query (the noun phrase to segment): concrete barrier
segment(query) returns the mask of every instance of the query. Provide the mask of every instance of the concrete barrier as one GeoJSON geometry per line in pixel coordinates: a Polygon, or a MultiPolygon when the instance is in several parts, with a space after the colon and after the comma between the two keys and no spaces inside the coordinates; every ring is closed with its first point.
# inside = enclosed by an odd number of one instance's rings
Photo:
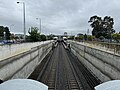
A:
{"type": "Polygon", "coordinates": [[[14,56],[1,61],[0,62],[0,79],[5,80],[7,80],[12,78],[16,79],[14,78],[28,78],[28,77],[33,71],[38,64],[40,64],[40,63],[43,59],[50,51],[52,47],[52,41],[50,42],[51,41],[47,42],[49,41],[45,42],[44,43],[39,45],[35,47],[33,47],[29,50],[14,56]]]}
{"type": "MultiPolygon", "coordinates": [[[[0,45],[0,61],[5,59],[19,54],[27,51],[34,47],[38,46],[44,43],[45,42],[35,42],[33,43],[24,43],[16,44],[4,45],[0,45]]],[[[50,41],[45,41],[48,42],[50,41]]]]}
{"type": "Polygon", "coordinates": [[[85,66],[94,74],[103,82],[115,79],[120,79],[120,56],[118,55],[117,55],[107,52],[97,49],[93,47],[89,47],[84,45],[82,45],[78,42],[73,41],[69,41],[69,42],[71,45],[72,51],[85,66]]]}

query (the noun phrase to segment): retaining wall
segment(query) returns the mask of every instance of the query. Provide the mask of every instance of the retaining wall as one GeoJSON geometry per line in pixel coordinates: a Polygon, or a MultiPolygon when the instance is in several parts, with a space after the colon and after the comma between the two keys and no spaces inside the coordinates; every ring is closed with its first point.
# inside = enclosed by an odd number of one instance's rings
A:
{"type": "MultiPolygon", "coordinates": [[[[38,46],[42,44],[45,42],[35,42],[33,43],[25,43],[15,44],[1,45],[0,46],[0,61],[5,59],[16,55],[27,51],[34,47],[38,46]]],[[[49,42],[51,41],[46,41],[45,43],[48,42],[49,42]]]]}
{"type": "Polygon", "coordinates": [[[34,47],[27,51],[22,53],[6,59],[1,61],[0,62],[0,79],[5,80],[7,80],[13,78],[28,78],[29,76],[33,71],[38,64],[40,64],[40,63],[43,59],[50,51],[52,47],[52,41],[50,42],[45,42],[42,44],[38,46],[34,47]]]}
{"type": "Polygon", "coordinates": [[[120,57],[119,55],[115,55],[111,53],[107,52],[94,48],[83,45],[80,44],[80,43],[73,41],[69,41],[69,42],[71,45],[72,53],[73,51],[74,55],[76,55],[81,62],[91,71],[103,82],[108,81],[114,79],[120,79],[120,57]]]}

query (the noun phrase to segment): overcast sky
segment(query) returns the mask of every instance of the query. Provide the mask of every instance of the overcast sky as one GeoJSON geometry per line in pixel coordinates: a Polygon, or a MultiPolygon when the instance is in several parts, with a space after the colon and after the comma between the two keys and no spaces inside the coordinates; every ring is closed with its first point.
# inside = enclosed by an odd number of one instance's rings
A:
{"type": "MultiPolygon", "coordinates": [[[[89,30],[90,28],[88,21],[91,16],[96,15],[103,17],[107,15],[113,17],[114,19],[115,25],[114,23],[114,28],[118,33],[120,26],[120,0],[23,0],[25,2],[26,8],[26,32],[28,32],[28,28],[32,26],[37,26],[39,29],[39,20],[35,19],[37,18],[41,18],[42,22],[42,33],[47,34],[52,34],[50,33],[57,34],[63,34],[64,32],[68,32],[68,34],[86,33],[88,28],[89,30]]],[[[0,0],[0,25],[11,27],[11,30],[9,31],[16,33],[23,33],[23,7],[22,3],[17,4],[16,2],[19,1],[17,0],[0,0]]],[[[22,0],[19,0],[20,1],[22,0]]]]}

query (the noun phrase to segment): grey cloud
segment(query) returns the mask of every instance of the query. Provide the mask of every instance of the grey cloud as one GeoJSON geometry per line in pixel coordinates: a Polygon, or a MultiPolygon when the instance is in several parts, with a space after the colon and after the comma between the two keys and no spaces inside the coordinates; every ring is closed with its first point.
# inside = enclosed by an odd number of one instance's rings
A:
{"type": "MultiPolygon", "coordinates": [[[[63,34],[64,32],[65,31],[69,33],[86,33],[87,29],[91,27],[89,26],[88,22],[89,18],[93,15],[97,15],[103,17],[107,15],[109,15],[114,18],[115,22],[114,30],[119,31],[119,26],[120,22],[119,18],[120,14],[119,12],[120,8],[120,1],[118,0],[111,0],[113,1],[107,0],[24,0],[24,1],[26,5],[26,29],[27,31],[30,26],[38,26],[39,28],[39,21],[35,19],[37,18],[41,18],[42,20],[42,32],[46,34],[52,33],[57,34],[63,34]]],[[[17,0],[6,0],[4,1],[0,1],[0,25],[3,25],[8,26],[12,24],[14,24],[14,26],[12,28],[12,32],[19,33],[23,33],[23,20],[22,5],[20,4],[16,4],[17,0]]]]}

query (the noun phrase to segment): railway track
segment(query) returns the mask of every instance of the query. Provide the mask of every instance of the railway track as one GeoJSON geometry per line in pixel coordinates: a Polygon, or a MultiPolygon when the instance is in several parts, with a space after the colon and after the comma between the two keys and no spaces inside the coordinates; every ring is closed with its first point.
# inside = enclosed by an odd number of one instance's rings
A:
{"type": "Polygon", "coordinates": [[[39,73],[40,73],[38,77],[37,78],[38,81],[42,82],[48,86],[49,88],[49,90],[57,90],[57,70],[58,64],[57,57],[58,56],[54,55],[59,53],[59,49],[58,48],[54,48],[56,49],[53,49],[52,54],[51,53],[47,59],[45,59],[46,62],[39,73]]]}
{"type": "Polygon", "coordinates": [[[65,55],[66,59],[66,63],[68,63],[68,66],[66,68],[66,72],[69,71],[69,73],[66,73],[67,79],[67,86],[66,90],[84,90],[80,81],[78,78],[78,77],[71,62],[70,62],[69,58],[66,53],[66,52],[65,50],[63,54],[65,55]]]}
{"type": "Polygon", "coordinates": [[[48,84],[49,90],[57,90],[57,74],[58,64],[57,60],[53,60],[52,63],[51,67],[48,69],[50,69],[48,73],[47,74],[46,78],[44,78],[45,82],[44,82],[47,86],[48,84]]]}
{"type": "MultiPolygon", "coordinates": [[[[82,81],[83,81],[82,84],[84,84],[87,83],[88,85],[87,86],[89,86],[92,90],[94,90],[94,87],[98,85],[102,82],[89,70],[78,59],[78,58],[74,56],[72,53],[67,52],[68,55],[70,55],[71,57],[69,57],[71,62],[73,66],[74,67],[76,72],[77,72],[79,78],[82,81]],[[81,78],[81,76],[85,78],[81,78]],[[74,61],[73,61],[74,58],[74,61]]],[[[84,89],[87,90],[87,89],[84,89]]],[[[85,87],[86,88],[86,87],[85,87]]]]}
{"type": "Polygon", "coordinates": [[[66,90],[84,90],[81,83],[78,78],[74,70],[73,69],[72,65],[71,67],[73,75],[73,78],[72,79],[68,78],[67,77],[68,81],[67,79],[67,84],[68,88],[67,86],[66,90]]]}
{"type": "Polygon", "coordinates": [[[94,90],[93,87],[98,84],[98,81],[92,80],[93,78],[94,77],[95,80],[95,78],[94,76],[89,75],[88,71],[85,67],[85,70],[83,65],[82,67],[81,63],[78,63],[78,62],[74,56],[72,54],[65,50],[62,44],[63,43],[59,43],[57,47],[52,51],[51,52],[42,62],[35,70],[30,76],[29,78],[37,80],[44,83],[44,84],[48,85],[49,89],[50,90],[94,90]],[[83,69],[80,69],[81,68],[83,69]]]}

